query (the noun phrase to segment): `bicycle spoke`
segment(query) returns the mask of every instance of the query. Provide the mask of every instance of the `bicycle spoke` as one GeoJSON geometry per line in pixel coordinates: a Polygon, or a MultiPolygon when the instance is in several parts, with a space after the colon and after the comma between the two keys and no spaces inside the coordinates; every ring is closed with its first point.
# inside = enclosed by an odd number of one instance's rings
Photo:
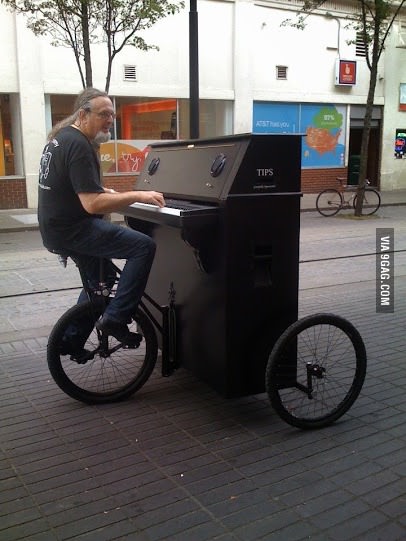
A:
{"type": "Polygon", "coordinates": [[[320,314],[298,321],[285,331],[275,345],[267,366],[267,390],[273,406],[282,418],[291,424],[303,428],[319,427],[329,424],[345,413],[351,405],[360,391],[365,373],[366,360],[365,349],[359,335],[349,322],[337,316],[320,314]]]}

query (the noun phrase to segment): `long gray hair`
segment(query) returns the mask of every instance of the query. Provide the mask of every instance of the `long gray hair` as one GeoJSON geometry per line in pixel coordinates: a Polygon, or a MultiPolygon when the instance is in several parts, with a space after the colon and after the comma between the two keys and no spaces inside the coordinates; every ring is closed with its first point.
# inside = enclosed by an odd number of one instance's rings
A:
{"type": "Polygon", "coordinates": [[[61,129],[74,123],[77,119],[79,115],[80,110],[91,110],[91,100],[92,100],[98,97],[108,97],[108,94],[105,92],[91,87],[87,87],[79,94],[75,100],[73,110],[74,112],[69,116],[56,124],[52,129],[48,135],[47,139],[50,141],[54,138],[61,129]]]}

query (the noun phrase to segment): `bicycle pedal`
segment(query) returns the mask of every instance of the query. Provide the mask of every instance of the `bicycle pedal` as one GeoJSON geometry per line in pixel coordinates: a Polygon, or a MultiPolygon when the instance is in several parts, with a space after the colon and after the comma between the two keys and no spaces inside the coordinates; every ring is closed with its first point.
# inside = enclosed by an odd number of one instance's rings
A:
{"type": "Polygon", "coordinates": [[[135,336],[133,337],[132,338],[130,342],[129,340],[126,344],[122,344],[125,349],[137,349],[140,345],[142,341],[143,337],[140,333],[130,333],[135,336]]]}
{"type": "Polygon", "coordinates": [[[80,351],[71,355],[70,356],[70,360],[75,362],[79,364],[85,364],[86,362],[94,357],[94,353],[91,351],[84,349],[80,351]]]}

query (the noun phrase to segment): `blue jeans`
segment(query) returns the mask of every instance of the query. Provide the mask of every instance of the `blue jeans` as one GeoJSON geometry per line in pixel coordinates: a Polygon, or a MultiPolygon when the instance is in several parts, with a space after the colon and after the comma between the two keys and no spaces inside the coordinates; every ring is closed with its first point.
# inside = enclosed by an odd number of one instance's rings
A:
{"type": "Polygon", "coordinates": [[[156,247],[155,242],[145,234],[110,222],[99,218],[89,218],[85,223],[80,235],[64,239],[61,249],[78,256],[85,269],[88,281],[99,283],[99,258],[114,259],[126,259],[119,281],[116,294],[106,309],[105,314],[108,318],[120,323],[127,323],[131,316],[135,311],[145,289],[155,253],[156,247]]]}

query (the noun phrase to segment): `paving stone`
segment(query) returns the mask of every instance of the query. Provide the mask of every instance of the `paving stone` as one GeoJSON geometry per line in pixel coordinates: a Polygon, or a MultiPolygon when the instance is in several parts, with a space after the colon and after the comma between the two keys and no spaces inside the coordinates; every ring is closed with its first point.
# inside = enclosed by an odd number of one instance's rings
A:
{"type": "Polygon", "coordinates": [[[364,533],[355,537],[356,541],[404,541],[405,537],[405,529],[402,525],[391,522],[387,522],[381,525],[376,526],[372,529],[370,529],[364,533]]]}
{"type": "Polygon", "coordinates": [[[387,522],[386,517],[381,513],[375,510],[376,511],[369,511],[356,517],[346,519],[344,523],[337,525],[329,534],[331,538],[340,541],[345,541],[356,538],[361,535],[371,532],[377,527],[387,522]]]}
{"type": "Polygon", "coordinates": [[[181,521],[178,517],[174,517],[165,521],[164,523],[154,525],[148,528],[148,533],[152,539],[158,541],[181,535],[185,537],[185,539],[189,539],[188,531],[199,526],[203,528],[210,523],[210,516],[206,513],[200,510],[191,513],[183,514],[181,521]]]}
{"type": "Polygon", "coordinates": [[[293,524],[295,526],[295,532],[302,527],[302,535],[308,535],[312,532],[316,531],[315,527],[308,523],[303,521],[298,521],[298,518],[292,510],[283,510],[268,517],[261,520],[248,521],[247,524],[238,528],[235,532],[240,536],[241,540],[251,541],[258,540],[268,540],[273,533],[275,540],[279,535],[279,539],[287,539],[281,536],[281,532],[291,529],[293,524]]]}
{"type": "MultiPolygon", "coordinates": [[[[405,494],[406,404],[404,360],[406,317],[406,280],[404,272],[396,279],[396,313],[391,315],[375,314],[375,280],[357,281],[369,265],[375,270],[373,257],[360,263],[356,258],[344,262],[347,268],[342,284],[319,286],[315,270],[326,279],[336,263],[303,265],[300,314],[333,311],[351,320],[362,333],[368,352],[368,375],[361,394],[349,412],[335,424],[319,431],[301,431],[287,425],[272,411],[266,394],[226,400],[182,368],[170,378],[161,378],[158,367],[142,390],[128,401],[102,406],[86,406],[66,396],[53,382],[46,364],[47,329],[71,302],[75,302],[77,291],[30,296],[13,304],[12,299],[1,299],[0,321],[0,539],[40,541],[112,541],[116,540],[145,541],[277,541],[338,541],[403,541],[406,528],[405,494]]],[[[308,216],[304,221],[310,244],[303,247],[303,258],[338,249],[332,239],[340,227],[340,247],[349,246],[346,234],[356,241],[366,232],[351,224],[321,220],[308,216]]],[[[54,276],[66,276],[51,261],[31,254],[31,265],[54,276]]],[[[40,273],[32,272],[20,254],[21,271],[35,287],[41,286],[40,273]]],[[[396,238],[406,240],[406,225],[402,213],[396,238]]]]}
{"type": "Polygon", "coordinates": [[[347,524],[348,521],[365,513],[368,511],[368,506],[361,500],[352,499],[344,502],[337,506],[323,511],[323,513],[317,512],[309,517],[309,521],[317,527],[323,529],[329,529],[330,535],[334,535],[334,532],[338,524],[347,524]]]}

